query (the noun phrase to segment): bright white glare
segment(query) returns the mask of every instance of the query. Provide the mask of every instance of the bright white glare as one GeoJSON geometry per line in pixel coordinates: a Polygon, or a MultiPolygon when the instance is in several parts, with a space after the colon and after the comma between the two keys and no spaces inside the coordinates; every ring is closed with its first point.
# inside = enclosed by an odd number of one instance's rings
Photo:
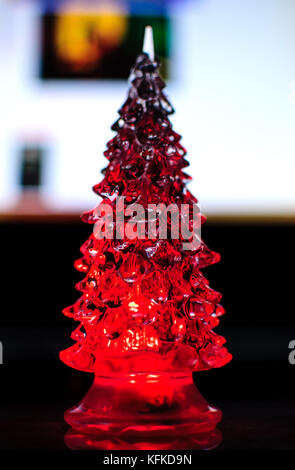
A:
{"type": "MultiPolygon", "coordinates": [[[[295,141],[294,137],[295,121],[295,68],[294,54],[295,44],[295,3],[290,0],[268,0],[240,2],[233,0],[172,1],[172,77],[167,86],[167,92],[177,111],[173,119],[175,130],[183,135],[183,144],[188,150],[189,172],[194,178],[189,188],[199,199],[202,209],[207,213],[292,213],[295,209],[295,141]]],[[[108,164],[103,155],[106,143],[112,136],[110,126],[117,118],[117,111],[126,96],[127,82],[115,81],[78,82],[62,81],[43,82],[38,78],[39,28],[37,2],[13,2],[1,0],[0,12],[0,209],[5,210],[14,203],[19,191],[17,176],[17,149],[25,141],[40,139],[49,149],[45,164],[45,177],[44,196],[54,211],[90,209],[97,200],[90,187],[101,179],[100,170],[108,164]]]]}

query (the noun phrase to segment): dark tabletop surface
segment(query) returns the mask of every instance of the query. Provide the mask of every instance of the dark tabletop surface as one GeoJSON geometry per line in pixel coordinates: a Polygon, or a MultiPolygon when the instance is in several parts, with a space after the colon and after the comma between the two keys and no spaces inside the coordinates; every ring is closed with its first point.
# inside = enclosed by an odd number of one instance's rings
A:
{"type": "MultiPolygon", "coordinates": [[[[209,402],[219,407],[223,413],[223,419],[219,426],[222,433],[222,442],[215,451],[230,450],[295,450],[295,404],[293,382],[295,367],[288,363],[288,347],[291,332],[287,329],[268,329],[250,328],[245,331],[238,328],[230,328],[225,332],[235,358],[231,363],[222,368],[195,374],[194,378],[201,392],[209,402]]],[[[63,419],[64,411],[78,402],[88,389],[93,379],[92,375],[73,370],[62,364],[57,358],[58,350],[65,346],[68,332],[65,328],[45,328],[39,329],[15,329],[7,328],[1,331],[3,342],[10,346],[4,349],[4,363],[0,368],[1,377],[0,428],[0,450],[68,450],[63,440],[68,428],[63,419]],[[23,354],[16,345],[24,343],[23,354]]]]}

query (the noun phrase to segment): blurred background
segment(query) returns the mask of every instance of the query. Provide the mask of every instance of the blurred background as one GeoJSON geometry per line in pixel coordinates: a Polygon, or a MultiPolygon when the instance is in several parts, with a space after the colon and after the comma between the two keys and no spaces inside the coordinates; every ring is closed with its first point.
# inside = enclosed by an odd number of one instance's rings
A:
{"type": "Polygon", "coordinates": [[[112,134],[110,128],[126,95],[128,74],[136,56],[141,50],[144,25],[153,24],[156,52],[162,60],[162,73],[167,79],[167,94],[177,110],[173,120],[175,129],[182,135],[191,165],[190,174],[194,177],[190,188],[199,198],[203,210],[209,215],[224,216],[293,217],[295,206],[295,192],[293,178],[295,167],[295,65],[294,58],[295,36],[294,27],[295,5],[293,0],[222,0],[63,0],[47,1],[25,0],[0,0],[0,217],[15,218],[26,215],[77,214],[97,203],[90,187],[100,179],[99,170],[105,166],[103,151],[112,134]]]}
{"type": "Polygon", "coordinates": [[[156,50],[162,61],[162,73],[167,83],[166,91],[177,112],[172,118],[174,129],[182,135],[190,163],[188,171],[193,177],[190,187],[208,218],[201,234],[210,248],[221,253],[222,261],[205,272],[212,287],[223,293],[223,303],[227,313],[216,330],[226,337],[234,359],[227,367],[195,375],[200,391],[225,413],[221,426],[224,438],[220,449],[294,449],[295,437],[294,366],[288,362],[289,344],[295,338],[293,284],[295,221],[295,58],[295,0],[83,0],[44,1],[22,0],[0,0],[0,172],[1,296],[0,339],[3,345],[3,363],[0,367],[0,449],[65,449],[63,411],[77,402],[89,387],[92,376],[68,368],[58,361],[58,352],[73,343],[69,337],[76,324],[62,315],[61,310],[78,299],[74,286],[82,277],[73,269],[73,261],[79,257],[79,248],[91,233],[91,228],[80,221],[79,214],[94,207],[98,200],[90,188],[101,180],[100,170],[107,165],[102,153],[113,133],[110,129],[126,96],[129,70],[142,46],[144,25],[153,25],[156,50]]]}

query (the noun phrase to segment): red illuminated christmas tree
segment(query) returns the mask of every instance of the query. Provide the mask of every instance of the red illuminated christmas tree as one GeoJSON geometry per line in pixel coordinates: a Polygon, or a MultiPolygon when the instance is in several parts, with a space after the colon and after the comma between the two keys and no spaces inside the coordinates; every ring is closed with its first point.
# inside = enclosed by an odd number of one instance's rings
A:
{"type": "MultiPolygon", "coordinates": [[[[176,238],[172,236],[172,217],[168,218],[167,238],[159,238],[159,223],[152,238],[148,236],[147,222],[142,223],[144,238],[137,232],[134,237],[126,236],[125,230],[118,238],[117,227],[118,222],[115,216],[111,225],[113,237],[96,237],[95,230],[81,248],[82,256],[74,266],[86,276],[76,287],[82,294],[75,304],[65,309],[63,313],[80,323],[71,336],[76,344],[61,352],[61,358],[67,365],[83,371],[94,372],[96,376],[153,374],[153,378],[162,374],[190,374],[194,371],[223,366],[232,358],[224,346],[224,338],[212,331],[218,324],[224,309],[220,304],[221,294],[210,288],[202,272],[203,268],[219,261],[219,255],[208,248],[202,240],[198,248],[184,249],[183,237],[176,238]]],[[[168,116],[174,111],[163,91],[164,83],[158,74],[159,62],[145,52],[137,57],[130,79],[131,85],[127,99],[119,111],[119,118],[111,128],[117,133],[108,144],[104,154],[110,163],[103,171],[104,179],[93,190],[102,198],[99,207],[83,215],[84,222],[91,224],[100,223],[104,220],[100,208],[102,204],[111,209],[116,217],[117,199],[124,196],[124,210],[140,203],[148,216],[150,204],[176,205],[179,209],[183,203],[192,207],[198,202],[186,188],[186,182],[190,179],[182,170],[189,165],[185,158],[186,151],[180,143],[180,135],[173,130],[168,116]]],[[[72,425],[81,410],[81,404],[67,419],[72,425]]],[[[124,221],[124,230],[131,219],[130,214],[124,221]]]]}
{"type": "MultiPolygon", "coordinates": [[[[183,240],[169,238],[169,226],[167,239],[130,238],[116,239],[116,222],[114,221],[114,239],[98,239],[93,232],[81,249],[83,257],[74,264],[86,276],[76,287],[82,294],[77,302],[64,310],[64,314],[79,322],[79,326],[72,334],[75,344],[61,353],[62,360],[71,367],[90,372],[152,372],[172,370],[199,370],[222,366],[230,360],[231,356],[224,347],[225,339],[211,330],[217,325],[224,310],[220,304],[221,294],[210,288],[201,269],[219,261],[219,255],[211,250],[202,242],[196,250],[183,250],[183,240]]],[[[164,84],[158,73],[159,63],[143,53],[137,59],[130,78],[131,85],[127,99],[119,111],[119,118],[111,128],[117,133],[107,145],[105,155],[109,162],[102,181],[94,187],[94,191],[103,198],[100,204],[108,204],[116,214],[116,198],[124,196],[125,208],[135,203],[140,204],[147,210],[149,204],[195,204],[197,201],[186,188],[186,183],[190,178],[182,171],[188,164],[184,157],[186,152],[180,142],[180,135],[174,132],[168,116],[174,111],[163,91],[164,84]]],[[[83,215],[84,222],[94,224],[102,215],[95,209],[83,215]]]]}

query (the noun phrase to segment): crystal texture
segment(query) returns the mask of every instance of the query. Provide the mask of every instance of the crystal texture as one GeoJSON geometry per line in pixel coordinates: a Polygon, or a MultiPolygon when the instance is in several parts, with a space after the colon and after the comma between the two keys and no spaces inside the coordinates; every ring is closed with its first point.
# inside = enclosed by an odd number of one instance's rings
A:
{"type": "MultiPolygon", "coordinates": [[[[98,239],[93,232],[81,248],[82,257],[75,262],[75,268],[85,276],[76,286],[81,295],[73,305],[64,309],[63,313],[80,323],[71,336],[75,343],[60,354],[62,360],[69,366],[101,376],[136,374],[186,373],[223,366],[232,359],[224,345],[225,339],[211,330],[217,326],[224,310],[220,304],[221,294],[210,288],[202,269],[219,261],[220,256],[208,248],[203,241],[197,249],[183,250],[182,241],[171,237],[168,220],[168,239],[159,239],[157,229],[153,239],[138,237],[118,237],[98,239]]],[[[190,178],[182,170],[189,165],[185,159],[186,151],[180,142],[181,136],[173,130],[169,117],[174,111],[163,91],[164,83],[158,74],[159,62],[150,60],[148,54],[140,54],[137,59],[130,78],[130,89],[127,99],[119,111],[119,118],[111,128],[117,133],[108,143],[104,154],[109,162],[103,173],[103,180],[92,189],[101,197],[100,204],[108,204],[116,214],[116,201],[119,196],[124,196],[125,208],[135,203],[140,204],[147,210],[149,204],[194,204],[198,201],[185,187],[190,178]]],[[[100,220],[99,212],[94,209],[82,215],[83,222],[94,224],[100,220]]],[[[148,228],[143,223],[143,234],[148,228]]],[[[116,219],[112,227],[116,232],[116,219]]]]}

